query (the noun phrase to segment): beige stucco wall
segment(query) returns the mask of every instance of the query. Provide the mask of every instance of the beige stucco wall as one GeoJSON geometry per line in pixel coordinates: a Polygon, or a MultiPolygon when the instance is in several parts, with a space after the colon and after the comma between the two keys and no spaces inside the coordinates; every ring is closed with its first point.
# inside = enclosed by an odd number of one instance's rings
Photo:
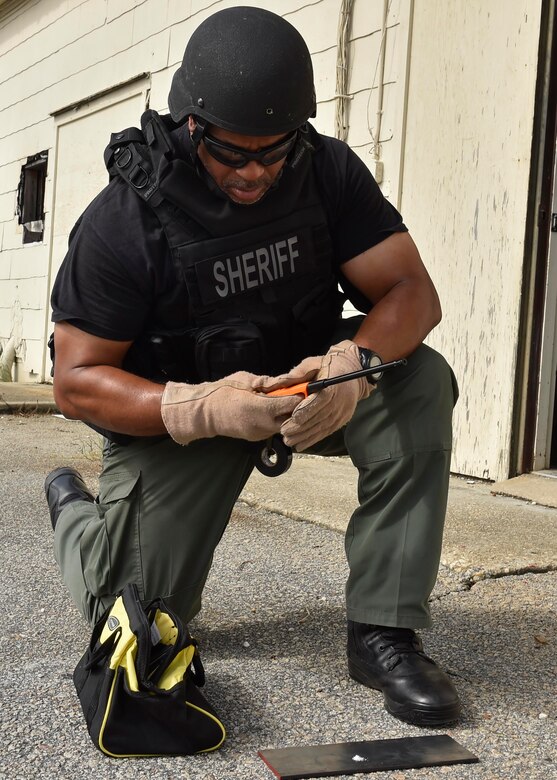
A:
{"type": "MultiPolygon", "coordinates": [[[[142,37],[142,30],[133,26],[132,3],[123,3],[118,0],[42,0],[28,3],[5,3],[0,10],[0,338],[4,342],[17,327],[23,338],[17,369],[17,380],[24,381],[43,379],[45,367],[45,340],[47,332],[50,250],[56,164],[56,148],[57,124],[51,114],[59,108],[132,77],[143,70],[156,71],[166,66],[170,33],[169,29],[142,37]],[[43,242],[22,246],[22,230],[14,216],[17,184],[20,170],[27,157],[43,150],[49,150],[48,175],[45,201],[46,227],[43,242]]],[[[103,142],[99,137],[97,142],[101,153],[103,142]]]]}
{"type": "Polygon", "coordinates": [[[382,177],[380,185],[385,196],[398,207],[403,142],[407,59],[411,17],[411,0],[398,0],[367,2],[355,0],[353,13],[350,88],[353,98],[350,103],[349,117],[350,127],[347,141],[377,177],[376,159],[382,163],[382,177]],[[381,75],[381,49],[384,48],[384,69],[381,75]],[[381,116],[381,123],[378,129],[378,111],[381,116]],[[384,10],[388,11],[382,28],[384,10]]]}
{"type": "Polygon", "coordinates": [[[441,295],[445,319],[427,341],[442,351],[455,368],[462,394],[455,413],[454,471],[492,479],[508,477],[526,219],[541,3],[534,0],[470,0],[460,3],[432,0],[415,3],[411,56],[407,128],[401,209],[441,295]]]}

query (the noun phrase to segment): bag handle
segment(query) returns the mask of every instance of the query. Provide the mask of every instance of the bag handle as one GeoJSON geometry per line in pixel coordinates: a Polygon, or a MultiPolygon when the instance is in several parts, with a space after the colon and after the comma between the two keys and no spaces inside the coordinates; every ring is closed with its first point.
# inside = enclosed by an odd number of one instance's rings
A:
{"type": "Polygon", "coordinates": [[[88,652],[84,669],[89,670],[107,656],[111,654],[122,634],[122,630],[119,626],[105,642],[96,646],[105,624],[101,621],[95,626],[88,652]]]}
{"type": "MultiPolygon", "coordinates": [[[[195,641],[172,610],[165,605],[162,599],[155,599],[144,608],[139,597],[139,593],[136,585],[132,583],[124,587],[121,594],[128,617],[130,628],[136,636],[138,645],[135,663],[138,682],[147,689],[160,691],[155,683],[150,680],[148,674],[152,651],[151,628],[147,615],[153,608],[165,609],[176,627],[178,634],[176,642],[171,650],[170,657],[174,655],[190,643],[195,645],[195,651],[192,661],[191,669],[193,682],[199,687],[203,686],[205,682],[204,668],[195,641]]],[[[168,663],[170,658],[166,658],[168,663]]]]}
{"type": "Polygon", "coordinates": [[[143,607],[140,600],[137,586],[132,583],[126,585],[122,591],[122,597],[125,609],[127,613],[131,631],[136,635],[137,641],[137,652],[135,662],[137,678],[140,683],[145,687],[151,689],[156,688],[156,685],[148,679],[147,675],[152,647],[150,626],[143,607]]]}

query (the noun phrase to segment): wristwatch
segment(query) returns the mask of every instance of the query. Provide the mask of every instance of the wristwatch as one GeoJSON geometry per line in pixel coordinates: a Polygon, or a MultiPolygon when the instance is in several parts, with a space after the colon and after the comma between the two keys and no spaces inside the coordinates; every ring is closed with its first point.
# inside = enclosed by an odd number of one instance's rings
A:
{"type": "MultiPolygon", "coordinates": [[[[358,346],[360,360],[363,370],[383,363],[383,361],[379,355],[373,351],[364,347],[358,346]]],[[[383,375],[382,371],[370,374],[367,377],[368,382],[373,385],[376,385],[383,375]]]]}

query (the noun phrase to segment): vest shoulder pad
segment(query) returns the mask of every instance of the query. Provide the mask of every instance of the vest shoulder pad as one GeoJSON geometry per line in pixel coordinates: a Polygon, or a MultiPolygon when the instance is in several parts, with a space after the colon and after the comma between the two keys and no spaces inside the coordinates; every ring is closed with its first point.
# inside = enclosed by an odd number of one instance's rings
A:
{"type": "Polygon", "coordinates": [[[172,155],[172,142],[165,123],[156,111],[148,110],[141,116],[141,129],[133,127],[112,134],[104,153],[104,161],[111,178],[119,175],[141,197],[153,206],[158,205],[162,199],[158,192],[160,171],[165,158],[169,159],[172,155]]]}

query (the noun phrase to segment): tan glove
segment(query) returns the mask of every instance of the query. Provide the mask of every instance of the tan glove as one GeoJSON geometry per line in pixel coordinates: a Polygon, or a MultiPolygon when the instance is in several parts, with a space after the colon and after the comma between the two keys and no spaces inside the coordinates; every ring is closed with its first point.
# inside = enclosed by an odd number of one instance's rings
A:
{"type": "MultiPolygon", "coordinates": [[[[293,447],[298,451],[303,451],[345,425],[352,417],[359,401],[368,397],[374,388],[364,377],[331,386],[311,395],[296,407],[290,419],[283,423],[280,429],[286,444],[293,447]]],[[[316,378],[321,379],[356,371],[362,369],[357,345],[349,339],[331,347],[326,355],[321,358],[321,366],[316,378]]]]}
{"type": "Polygon", "coordinates": [[[317,356],[306,358],[288,372],[275,377],[265,376],[258,377],[262,382],[257,386],[267,393],[280,388],[291,386],[297,384],[314,380],[317,376],[323,360],[323,356],[317,356]]]}
{"type": "Polygon", "coordinates": [[[237,372],[221,380],[194,385],[168,382],[162,395],[161,412],[163,421],[172,438],[178,443],[187,444],[197,439],[224,436],[259,442],[278,432],[282,423],[290,416],[300,400],[298,396],[268,397],[256,391],[263,389],[265,381],[275,381],[270,377],[257,376],[246,372],[237,372]]]}

